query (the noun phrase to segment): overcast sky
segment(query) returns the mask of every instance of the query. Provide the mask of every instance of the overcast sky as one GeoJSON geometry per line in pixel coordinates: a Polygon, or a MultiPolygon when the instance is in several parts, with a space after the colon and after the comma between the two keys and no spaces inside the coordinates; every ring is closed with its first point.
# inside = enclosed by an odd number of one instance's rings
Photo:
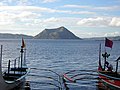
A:
{"type": "Polygon", "coordinates": [[[76,35],[83,38],[84,37],[93,37],[112,36],[116,36],[120,35],[120,0],[0,0],[0,33],[4,33],[23,34],[31,35],[33,36],[39,33],[46,28],[50,29],[51,28],[56,28],[62,26],[64,26],[76,35]]]}

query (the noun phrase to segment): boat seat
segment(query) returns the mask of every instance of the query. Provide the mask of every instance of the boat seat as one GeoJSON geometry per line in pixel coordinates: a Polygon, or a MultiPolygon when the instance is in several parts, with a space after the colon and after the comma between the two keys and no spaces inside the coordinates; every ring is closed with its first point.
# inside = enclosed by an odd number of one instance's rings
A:
{"type": "Polygon", "coordinates": [[[6,77],[7,76],[21,76],[27,73],[25,72],[18,72],[10,71],[9,73],[7,72],[4,73],[6,77]]]}
{"type": "Polygon", "coordinates": [[[19,71],[26,72],[26,69],[29,69],[27,68],[11,68],[11,71],[19,71]]]}

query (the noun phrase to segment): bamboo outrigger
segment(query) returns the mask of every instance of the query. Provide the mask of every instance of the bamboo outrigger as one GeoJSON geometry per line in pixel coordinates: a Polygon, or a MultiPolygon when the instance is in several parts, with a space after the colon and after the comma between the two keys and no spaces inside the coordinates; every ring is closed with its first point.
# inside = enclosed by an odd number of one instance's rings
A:
{"type": "Polygon", "coordinates": [[[0,90],[9,90],[13,89],[17,87],[19,87],[25,83],[25,78],[27,75],[29,71],[29,69],[26,64],[25,61],[25,57],[24,59],[25,55],[25,50],[23,44],[24,46],[23,42],[21,48],[20,54],[21,52],[21,57],[18,59],[21,61],[17,61],[22,63],[19,65],[18,65],[15,63],[17,62],[15,58],[14,64],[13,68],[10,63],[12,61],[9,60],[8,66],[8,70],[4,72],[2,72],[2,44],[1,47],[1,51],[0,66],[0,90]]]}

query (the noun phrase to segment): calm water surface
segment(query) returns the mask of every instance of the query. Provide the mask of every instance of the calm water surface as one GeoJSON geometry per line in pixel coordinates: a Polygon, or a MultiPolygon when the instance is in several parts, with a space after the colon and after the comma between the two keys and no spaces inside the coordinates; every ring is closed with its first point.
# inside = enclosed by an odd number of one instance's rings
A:
{"type": "MultiPolygon", "coordinates": [[[[104,51],[104,41],[98,41],[78,40],[25,40],[26,44],[27,52],[27,64],[31,69],[30,74],[27,78],[28,81],[30,81],[31,87],[32,90],[58,90],[60,89],[56,86],[60,86],[59,83],[60,82],[55,81],[58,79],[57,75],[50,71],[48,70],[51,70],[61,75],[71,70],[82,70],[84,71],[81,71],[72,73],[71,75],[77,73],[84,73],[78,77],[82,77],[86,78],[86,75],[83,74],[90,73],[84,70],[95,70],[93,71],[97,70],[98,62],[98,53],[99,43],[102,43],[103,49],[103,53],[104,51]],[[41,69],[47,69],[45,70],[39,70],[41,69]]],[[[0,44],[3,45],[3,67],[7,67],[7,61],[9,60],[13,60],[17,57],[19,56],[19,48],[21,44],[21,40],[0,40],[0,44]]],[[[97,79],[88,79],[86,80],[78,80],[77,83],[69,83],[69,81],[67,86],[68,86],[70,90],[96,90],[99,88],[96,86],[98,81],[97,79]]],[[[109,59],[109,62],[113,64],[113,66],[115,65],[115,61],[120,54],[120,41],[114,41],[113,49],[112,50],[108,48],[107,49],[107,50],[111,55],[109,59]]],[[[93,78],[98,78],[97,73],[94,72],[90,72],[96,74],[93,76],[89,76],[93,78]]]]}

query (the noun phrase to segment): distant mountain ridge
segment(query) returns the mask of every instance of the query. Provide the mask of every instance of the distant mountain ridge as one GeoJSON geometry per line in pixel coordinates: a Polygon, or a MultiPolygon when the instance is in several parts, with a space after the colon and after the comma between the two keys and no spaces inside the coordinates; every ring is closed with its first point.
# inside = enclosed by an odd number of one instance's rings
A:
{"type": "MultiPolygon", "coordinates": [[[[90,40],[103,40],[106,38],[104,37],[100,37],[86,38],[80,38],[76,36],[71,32],[69,30],[62,26],[62,27],[51,29],[46,29],[44,30],[40,33],[35,36],[33,36],[22,34],[16,34],[4,33],[0,33],[0,39],[21,39],[23,37],[25,39],[75,39],[90,40]]],[[[120,36],[112,36],[107,38],[110,38],[108,39],[120,41],[120,36]]]]}
{"type": "Polygon", "coordinates": [[[14,34],[4,33],[0,33],[0,39],[21,39],[23,37],[26,39],[32,39],[34,37],[32,36],[21,34],[14,34]]]}
{"type": "Polygon", "coordinates": [[[66,28],[62,26],[62,27],[51,29],[46,29],[44,30],[33,38],[37,39],[80,39],[80,38],[76,36],[66,28]]]}
{"type": "MultiPolygon", "coordinates": [[[[92,38],[84,38],[84,40],[105,40],[105,37],[94,37],[92,38]]],[[[120,41],[120,36],[113,36],[109,37],[106,37],[112,40],[115,40],[120,41]]]]}

